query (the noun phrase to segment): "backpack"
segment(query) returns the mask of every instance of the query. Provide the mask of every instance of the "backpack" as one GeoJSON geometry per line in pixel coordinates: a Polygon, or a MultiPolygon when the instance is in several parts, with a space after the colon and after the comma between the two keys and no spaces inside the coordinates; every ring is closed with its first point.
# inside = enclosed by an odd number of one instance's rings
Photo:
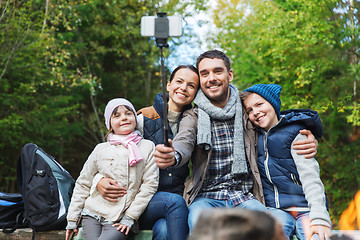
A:
{"type": "Polygon", "coordinates": [[[65,229],[67,222],[66,217],[71,198],[72,193],[75,182],[71,175],[55,160],[55,158],[45,152],[35,144],[29,143],[23,147],[17,166],[17,179],[21,194],[24,201],[24,217],[31,228],[35,231],[41,231],[65,229]]]}
{"type": "Polygon", "coordinates": [[[24,204],[21,193],[4,193],[0,192],[0,227],[5,233],[7,229],[12,228],[16,225],[18,225],[18,227],[26,227],[26,225],[23,221],[24,204]]]}

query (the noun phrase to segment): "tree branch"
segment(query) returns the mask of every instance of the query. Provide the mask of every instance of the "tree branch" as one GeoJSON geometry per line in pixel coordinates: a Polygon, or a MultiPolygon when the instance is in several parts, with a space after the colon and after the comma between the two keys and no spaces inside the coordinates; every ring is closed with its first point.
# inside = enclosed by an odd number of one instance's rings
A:
{"type": "Polygon", "coordinates": [[[84,141],[85,141],[90,145],[95,145],[99,143],[100,141],[96,135],[96,133],[95,135],[93,130],[92,132],[89,128],[85,128],[85,131],[94,139],[95,143],[88,139],[90,138],[86,137],[83,137],[84,141]]]}
{"type": "MultiPolygon", "coordinates": [[[[17,38],[14,44],[10,54],[9,55],[6,60],[6,62],[3,70],[0,76],[0,81],[1,81],[3,77],[6,72],[8,65],[10,61],[10,60],[14,54],[16,49],[18,48],[18,46],[22,45],[25,40],[27,37],[30,31],[29,30],[30,28],[28,24],[28,27],[26,31],[26,33],[21,41],[19,43],[18,41],[20,37],[20,29],[17,38]]],[[[20,22],[20,17],[19,20],[20,22]]]]}
{"type": "Polygon", "coordinates": [[[98,126],[99,131],[101,135],[103,141],[105,141],[105,137],[102,131],[101,130],[101,124],[98,114],[94,99],[93,95],[94,94],[90,93],[90,98],[92,107],[95,114],[96,122],[98,126]]]}
{"type": "Polygon", "coordinates": [[[42,28],[40,36],[42,36],[47,22],[46,18],[47,20],[48,10],[49,4],[49,0],[46,0],[45,10],[45,14],[42,28]]]}
{"type": "MultiPolygon", "coordinates": [[[[0,18],[0,22],[1,22],[5,14],[7,8],[10,2],[10,0],[8,0],[4,9],[0,18]]],[[[2,3],[2,2],[1,0],[0,3],[0,7],[2,3]]]]}

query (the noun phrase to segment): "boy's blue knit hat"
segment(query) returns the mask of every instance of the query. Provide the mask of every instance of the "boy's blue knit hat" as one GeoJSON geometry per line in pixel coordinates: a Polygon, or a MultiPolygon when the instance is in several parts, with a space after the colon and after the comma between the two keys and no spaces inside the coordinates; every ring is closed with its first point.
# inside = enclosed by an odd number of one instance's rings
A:
{"type": "Polygon", "coordinates": [[[269,102],[273,107],[279,119],[280,117],[280,112],[281,102],[280,95],[282,87],[280,85],[276,84],[256,84],[243,91],[246,92],[251,92],[255,93],[259,95],[269,102]]]}

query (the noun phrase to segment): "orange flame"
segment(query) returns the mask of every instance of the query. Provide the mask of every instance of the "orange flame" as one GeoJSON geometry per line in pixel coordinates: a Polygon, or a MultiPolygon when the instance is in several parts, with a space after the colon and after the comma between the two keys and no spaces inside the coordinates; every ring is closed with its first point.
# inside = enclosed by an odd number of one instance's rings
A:
{"type": "Polygon", "coordinates": [[[340,218],[339,222],[339,226],[341,230],[360,230],[360,191],[358,191],[355,196],[353,200],[350,203],[347,209],[344,210],[340,218]]]}

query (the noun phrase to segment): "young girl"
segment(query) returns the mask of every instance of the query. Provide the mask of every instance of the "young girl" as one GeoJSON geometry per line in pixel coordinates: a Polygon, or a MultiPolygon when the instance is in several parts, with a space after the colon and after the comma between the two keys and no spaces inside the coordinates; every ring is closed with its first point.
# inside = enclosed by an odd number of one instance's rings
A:
{"type": "Polygon", "coordinates": [[[106,137],[108,142],[98,144],[90,155],[83,168],[78,179],[77,179],[67,217],[68,222],[66,236],[67,240],[72,231],[78,232],[76,222],[81,216],[85,239],[89,240],[96,239],[126,239],[127,236],[135,220],[137,220],[143,212],[157,189],[158,185],[159,171],[153,159],[153,154],[155,147],[153,142],[143,139],[141,135],[135,129],[137,125],[136,111],[131,103],[125,99],[117,98],[108,102],[104,112],[106,126],[109,131],[106,137]],[[116,202],[111,202],[104,199],[92,184],[94,176],[98,173],[116,180],[119,185],[126,189],[126,193],[123,197],[119,197],[116,202]]]}
{"type": "Polygon", "coordinates": [[[321,121],[316,111],[298,109],[285,111],[280,116],[280,110],[281,102],[280,98],[281,86],[274,84],[257,84],[245,90],[242,94],[242,99],[250,120],[254,124],[258,131],[258,165],[263,185],[266,206],[275,217],[279,219],[283,226],[285,232],[289,238],[296,233],[298,239],[328,239],[331,235],[331,222],[326,206],[326,199],[324,187],[321,181],[319,173],[320,172],[318,163],[315,158],[307,159],[292,150],[292,142],[307,138],[299,133],[299,130],[306,128],[312,131],[316,137],[321,137],[322,133],[322,128],[321,121]]]}

